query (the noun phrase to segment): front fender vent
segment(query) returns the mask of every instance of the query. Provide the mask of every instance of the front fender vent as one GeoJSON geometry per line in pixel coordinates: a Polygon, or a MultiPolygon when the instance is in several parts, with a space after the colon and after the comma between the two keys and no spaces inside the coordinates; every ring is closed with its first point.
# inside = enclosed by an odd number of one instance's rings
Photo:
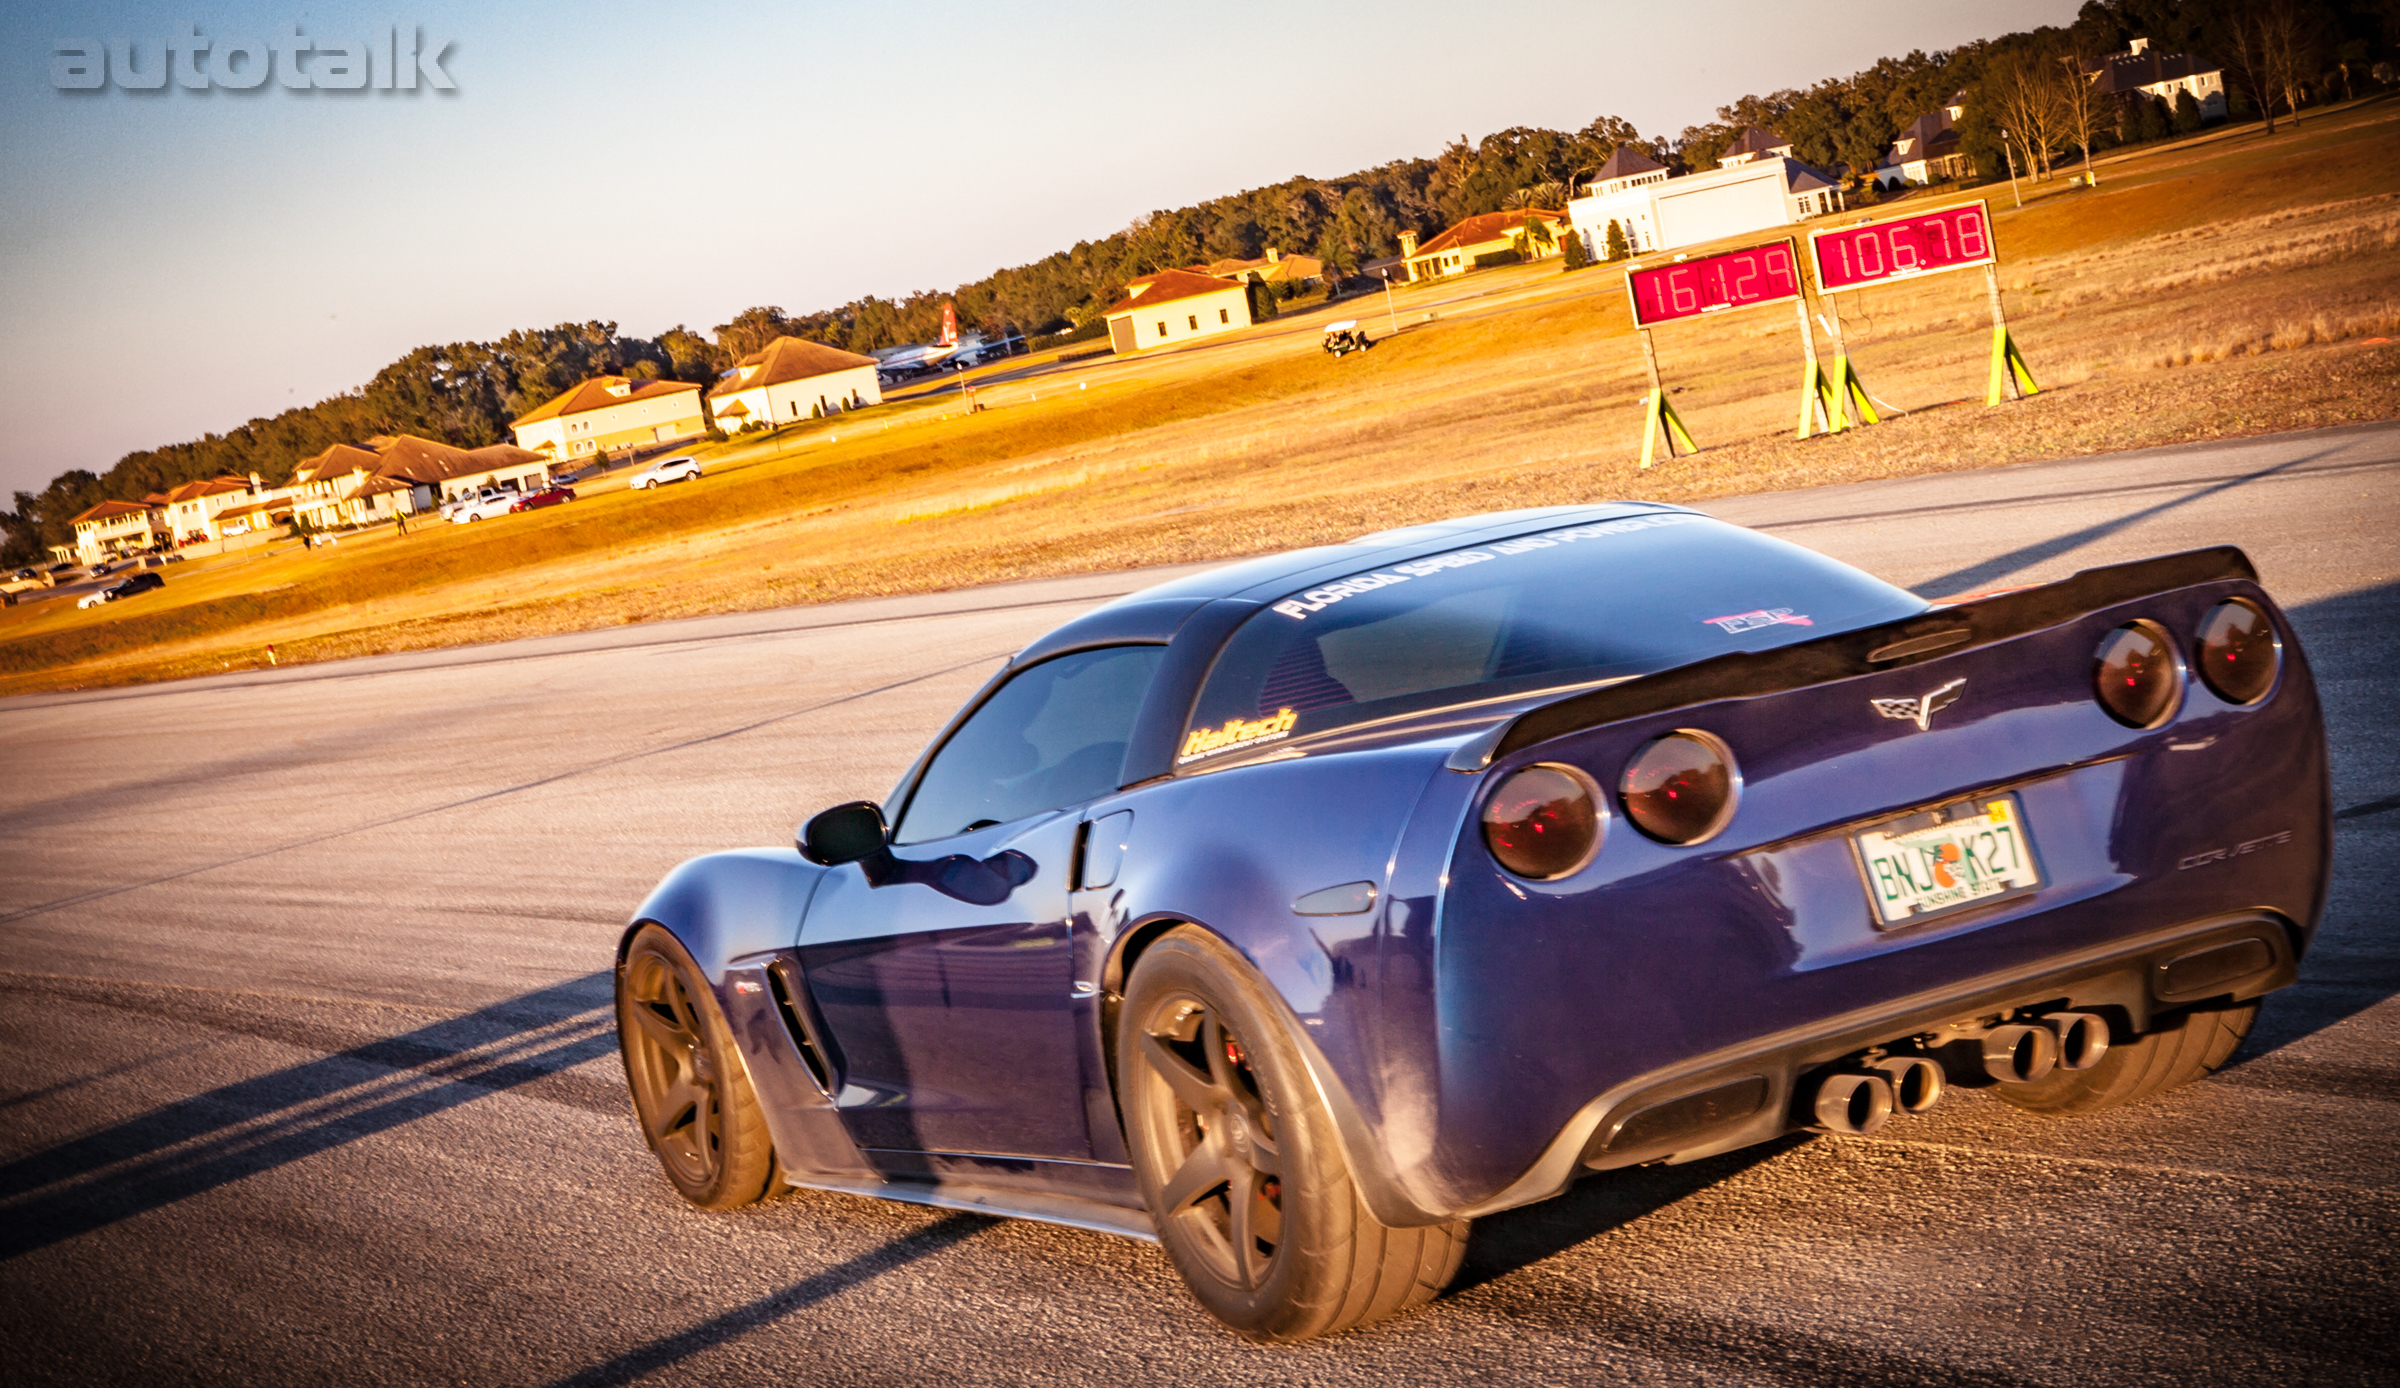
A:
{"type": "Polygon", "coordinates": [[[777,960],[766,971],[768,983],[778,1011],[796,1048],[818,1087],[830,1098],[836,1091],[835,1069],[816,1040],[815,1029],[809,1023],[796,999],[795,979],[786,977],[791,968],[785,961],[777,960]]]}

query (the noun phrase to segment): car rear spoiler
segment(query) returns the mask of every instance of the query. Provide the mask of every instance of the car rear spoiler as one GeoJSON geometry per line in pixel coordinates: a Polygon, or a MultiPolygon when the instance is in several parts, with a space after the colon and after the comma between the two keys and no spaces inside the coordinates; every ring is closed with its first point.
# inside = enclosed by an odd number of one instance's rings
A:
{"type": "Polygon", "coordinates": [[[1522,748],[1594,726],[1726,698],[1761,696],[1906,666],[1929,656],[1953,654],[2053,626],[2090,612],[2149,595],[2210,582],[2257,580],[2255,568],[2239,548],[2219,546],[2083,571],[2055,583],[2010,591],[1926,612],[1897,622],[1833,634],[1763,652],[1733,653],[1617,683],[1534,708],[1463,746],[1448,762],[1453,770],[1473,771],[1522,748]]]}

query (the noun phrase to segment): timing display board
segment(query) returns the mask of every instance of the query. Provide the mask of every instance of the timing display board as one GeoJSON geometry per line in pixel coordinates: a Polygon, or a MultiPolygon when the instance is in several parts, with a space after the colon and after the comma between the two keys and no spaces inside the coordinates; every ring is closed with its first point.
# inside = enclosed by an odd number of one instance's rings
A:
{"type": "Polygon", "coordinates": [[[1785,302],[1802,296],[1794,242],[1788,238],[1771,243],[1629,271],[1626,282],[1636,326],[1646,328],[1667,322],[1729,310],[1785,302]]]}
{"type": "Polygon", "coordinates": [[[1810,244],[1820,290],[1827,293],[1868,286],[1929,273],[1994,264],[1997,249],[1985,203],[1980,201],[1927,212],[1811,233],[1810,244]]]}

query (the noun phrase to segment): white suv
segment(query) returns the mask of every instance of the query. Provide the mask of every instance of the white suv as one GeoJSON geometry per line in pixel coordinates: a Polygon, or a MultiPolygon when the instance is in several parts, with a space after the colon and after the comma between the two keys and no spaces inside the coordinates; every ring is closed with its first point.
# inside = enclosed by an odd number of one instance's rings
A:
{"type": "Polygon", "coordinates": [[[696,459],[686,456],[676,456],[656,462],[630,480],[629,486],[634,489],[653,489],[664,483],[701,478],[703,474],[696,459]]]}

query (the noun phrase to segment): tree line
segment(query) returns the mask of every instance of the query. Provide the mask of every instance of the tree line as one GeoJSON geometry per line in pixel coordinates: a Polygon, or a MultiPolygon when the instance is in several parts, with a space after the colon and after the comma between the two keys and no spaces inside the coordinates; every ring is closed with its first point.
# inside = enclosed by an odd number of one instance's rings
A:
{"type": "Polygon", "coordinates": [[[1558,207],[1618,149],[1627,146],[1677,171],[1706,171],[1752,125],[1780,132],[1800,159],[1862,186],[1905,125],[1964,89],[1974,93],[1959,133],[1980,178],[2002,177],[2012,160],[2031,176],[2047,176],[2058,156],[2164,134],[2198,117],[2135,103],[2094,102],[2081,75],[2140,36],[2158,53],[2193,53],[2223,66],[2235,115],[2294,118],[2310,103],[2355,95],[2400,48],[2400,0],[2089,0],[2073,23],[1882,60],[1850,76],[1737,100],[1675,136],[1644,135],[1622,117],[1602,115],[1574,132],[1517,126],[1338,178],[1303,177],[1141,217],[1119,232],[945,291],[925,290],[794,315],[777,306],[753,306],[703,334],[680,325],[651,338],[627,337],[603,321],[518,331],[496,341],[416,348],[356,390],[192,441],[129,453],[104,473],[70,469],[0,513],[0,559],[13,566],[41,557],[46,545],[72,542],[70,517],[103,499],[133,499],[205,476],[253,474],[280,486],[299,462],[333,444],[406,431],[470,448],[508,439],[508,422],[593,374],[710,382],[741,357],[786,334],[858,352],[935,337],[944,301],[955,302],[961,326],[1036,334],[1085,326],[1122,298],[1128,280],[1163,268],[1263,255],[1269,247],[1317,256],[1338,276],[1397,251],[1403,231],[1427,237],[1468,216],[1522,206],[1558,207]]]}

